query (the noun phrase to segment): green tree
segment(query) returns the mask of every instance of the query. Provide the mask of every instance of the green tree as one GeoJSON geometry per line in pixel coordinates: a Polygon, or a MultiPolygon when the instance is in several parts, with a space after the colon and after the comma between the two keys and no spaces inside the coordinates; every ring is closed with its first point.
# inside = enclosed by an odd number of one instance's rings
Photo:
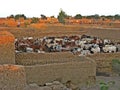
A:
{"type": "Polygon", "coordinates": [[[94,19],[99,19],[101,17],[97,14],[93,15],[94,17],[94,19]]]}
{"type": "Polygon", "coordinates": [[[81,14],[77,14],[73,17],[76,19],[82,19],[82,15],[81,14]]]}
{"type": "Polygon", "coordinates": [[[39,18],[35,17],[34,17],[30,20],[32,20],[31,23],[38,23],[39,22],[39,18]]]}
{"type": "Polygon", "coordinates": [[[101,17],[97,14],[93,15],[86,16],[87,19],[99,19],[101,17]]]}
{"type": "Polygon", "coordinates": [[[19,20],[17,19],[22,18],[26,19],[27,17],[23,14],[18,14],[14,16],[15,20],[19,20]]]}
{"type": "Polygon", "coordinates": [[[66,19],[68,15],[62,10],[60,10],[59,14],[57,18],[58,18],[59,22],[65,24],[65,17],[66,19]]]}
{"type": "Polygon", "coordinates": [[[109,19],[113,20],[114,17],[111,15],[106,16],[107,19],[109,19]]]}
{"type": "Polygon", "coordinates": [[[120,19],[120,15],[118,14],[117,13],[114,17],[115,20],[119,20],[120,19]]]}
{"type": "Polygon", "coordinates": [[[55,18],[55,16],[50,16],[51,18],[55,18]]]}
{"type": "Polygon", "coordinates": [[[13,14],[7,17],[8,18],[14,18],[14,15],[13,14]]]}
{"type": "Polygon", "coordinates": [[[45,19],[44,20],[48,18],[44,15],[42,13],[41,15],[41,19],[45,19]]]}

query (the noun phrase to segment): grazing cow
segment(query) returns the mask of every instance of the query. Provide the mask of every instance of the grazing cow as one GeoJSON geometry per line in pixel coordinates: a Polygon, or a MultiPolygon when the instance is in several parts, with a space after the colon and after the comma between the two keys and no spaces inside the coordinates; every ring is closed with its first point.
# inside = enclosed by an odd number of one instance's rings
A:
{"type": "Polygon", "coordinates": [[[115,45],[117,49],[117,52],[120,52],[120,44],[117,44],[115,45]]]}
{"type": "Polygon", "coordinates": [[[53,52],[60,52],[62,50],[62,46],[60,45],[54,45],[50,46],[50,51],[53,52]]]}
{"type": "Polygon", "coordinates": [[[26,52],[33,52],[33,48],[27,47],[26,48],[26,52]]]}
{"type": "Polygon", "coordinates": [[[79,36],[70,36],[69,39],[71,40],[75,40],[73,41],[78,40],[80,39],[79,36]]]}
{"type": "Polygon", "coordinates": [[[33,40],[33,37],[28,37],[28,40],[33,40]]]}
{"type": "Polygon", "coordinates": [[[90,43],[95,39],[91,38],[84,38],[80,40],[85,41],[87,42],[85,43],[90,43]]]}
{"type": "Polygon", "coordinates": [[[42,51],[38,50],[37,53],[45,53],[45,51],[42,51]]]}
{"type": "Polygon", "coordinates": [[[97,53],[100,53],[100,47],[97,45],[93,46],[91,49],[91,53],[95,53],[93,54],[97,53]]]}
{"type": "Polygon", "coordinates": [[[56,41],[60,41],[64,39],[60,37],[59,37],[55,37],[54,40],[56,41]]]}
{"type": "Polygon", "coordinates": [[[62,50],[62,46],[60,45],[56,45],[55,48],[56,51],[60,52],[62,50]]]}
{"type": "Polygon", "coordinates": [[[95,44],[88,44],[84,43],[86,44],[81,45],[81,49],[82,48],[85,50],[90,50],[90,48],[95,44]]]}
{"type": "Polygon", "coordinates": [[[117,50],[116,46],[110,45],[105,45],[103,48],[103,52],[107,53],[108,51],[108,53],[112,52],[116,52],[117,50]]]}
{"type": "Polygon", "coordinates": [[[90,55],[90,51],[88,50],[82,50],[80,54],[79,55],[79,56],[83,56],[90,55]]]}
{"type": "Polygon", "coordinates": [[[77,55],[81,53],[82,49],[83,48],[79,48],[77,47],[72,49],[71,48],[71,52],[75,55],[77,55]]]}
{"type": "Polygon", "coordinates": [[[111,41],[107,39],[104,39],[103,41],[104,45],[108,44],[107,45],[111,43],[111,41]]]}
{"type": "Polygon", "coordinates": [[[82,34],[81,39],[86,38],[90,38],[92,37],[87,35],[83,35],[82,34]]]}
{"type": "Polygon", "coordinates": [[[86,43],[85,39],[84,41],[80,40],[76,40],[75,43],[75,45],[80,46],[85,44],[86,43]]]}

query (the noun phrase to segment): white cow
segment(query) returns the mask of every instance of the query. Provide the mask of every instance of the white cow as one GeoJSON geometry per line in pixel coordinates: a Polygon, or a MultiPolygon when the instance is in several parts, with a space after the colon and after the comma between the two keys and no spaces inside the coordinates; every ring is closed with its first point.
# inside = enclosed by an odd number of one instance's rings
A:
{"type": "Polygon", "coordinates": [[[120,52],[120,44],[116,44],[115,46],[116,46],[118,52],[120,52]]]}
{"type": "Polygon", "coordinates": [[[104,44],[110,44],[112,42],[110,40],[106,39],[103,40],[104,44]]]}
{"type": "Polygon", "coordinates": [[[108,53],[112,52],[116,52],[117,50],[116,46],[110,45],[105,45],[103,48],[103,50],[105,53],[110,52],[108,53]]]}
{"type": "Polygon", "coordinates": [[[80,48],[85,48],[83,49],[88,50],[95,44],[84,44],[80,46],[82,47],[80,48]]]}
{"type": "Polygon", "coordinates": [[[79,55],[79,56],[83,56],[90,55],[90,51],[88,50],[82,50],[80,54],[79,55]]]}
{"type": "Polygon", "coordinates": [[[76,45],[80,45],[80,46],[85,44],[86,42],[87,41],[76,40],[75,43],[76,45]]]}
{"type": "Polygon", "coordinates": [[[33,52],[33,48],[27,47],[26,48],[26,52],[33,52]]]}
{"type": "Polygon", "coordinates": [[[95,39],[93,38],[83,38],[82,41],[85,41],[89,43],[95,39]]]}
{"type": "Polygon", "coordinates": [[[74,54],[76,54],[81,53],[82,49],[83,48],[74,48],[70,51],[74,54]]]}
{"type": "Polygon", "coordinates": [[[93,45],[95,46],[91,48],[91,52],[96,53],[100,53],[100,47],[97,45],[93,45]]]}

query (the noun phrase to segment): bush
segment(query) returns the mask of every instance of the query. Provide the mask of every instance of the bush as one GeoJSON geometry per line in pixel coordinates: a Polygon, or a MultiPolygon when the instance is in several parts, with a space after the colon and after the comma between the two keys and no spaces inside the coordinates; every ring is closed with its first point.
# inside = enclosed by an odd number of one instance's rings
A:
{"type": "Polygon", "coordinates": [[[120,59],[113,59],[112,62],[112,66],[113,70],[119,73],[120,73],[120,59]]]}
{"type": "Polygon", "coordinates": [[[62,9],[59,13],[58,17],[57,17],[60,23],[65,24],[65,18],[68,16],[62,9]]]}
{"type": "Polygon", "coordinates": [[[33,17],[31,23],[39,23],[39,18],[35,17],[33,17]]]}
{"type": "Polygon", "coordinates": [[[101,81],[100,84],[100,90],[109,90],[109,87],[115,84],[115,81],[110,81],[106,83],[103,81],[101,81]]]}
{"type": "Polygon", "coordinates": [[[113,59],[112,62],[112,64],[116,64],[116,63],[120,64],[120,60],[118,59],[113,59]]]}

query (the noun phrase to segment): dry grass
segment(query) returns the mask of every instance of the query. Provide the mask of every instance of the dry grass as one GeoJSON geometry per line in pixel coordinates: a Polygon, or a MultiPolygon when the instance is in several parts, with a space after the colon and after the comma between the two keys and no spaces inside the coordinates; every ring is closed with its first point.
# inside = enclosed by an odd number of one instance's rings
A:
{"type": "Polygon", "coordinates": [[[42,27],[38,29],[27,27],[28,28],[23,28],[7,27],[0,27],[0,30],[6,30],[10,32],[16,37],[18,38],[26,36],[38,37],[51,36],[62,36],[79,35],[86,34],[99,37],[102,38],[106,38],[117,41],[120,41],[120,30],[118,27],[117,29],[115,28],[106,27],[102,26],[90,25],[51,25],[47,24],[49,25],[45,25],[43,29],[42,27]]]}

